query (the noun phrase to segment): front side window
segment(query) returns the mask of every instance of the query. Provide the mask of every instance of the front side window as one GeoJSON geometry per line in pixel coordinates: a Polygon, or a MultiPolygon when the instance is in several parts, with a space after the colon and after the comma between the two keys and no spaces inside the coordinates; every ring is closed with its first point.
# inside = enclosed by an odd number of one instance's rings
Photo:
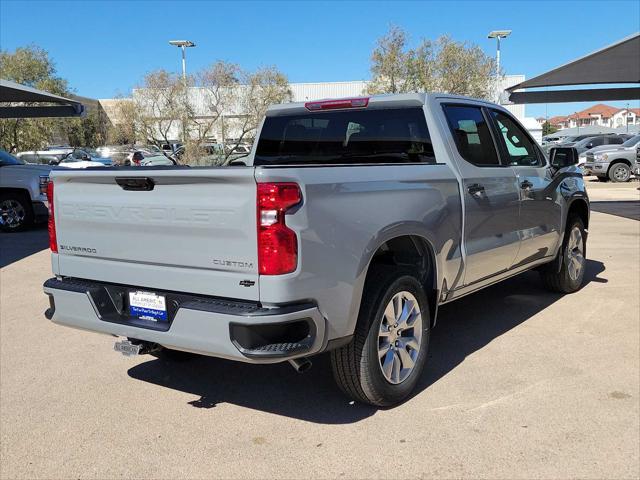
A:
{"type": "Polygon", "coordinates": [[[491,135],[489,127],[486,122],[480,107],[455,105],[446,105],[444,108],[445,115],[460,154],[465,160],[477,166],[497,166],[500,164],[491,135]]]}
{"type": "Polygon", "coordinates": [[[509,116],[500,111],[492,110],[492,114],[495,120],[506,150],[508,164],[514,166],[541,166],[543,163],[535,146],[533,141],[517,123],[509,116]]]}
{"type": "Polygon", "coordinates": [[[625,140],[625,138],[624,137],[616,136],[612,136],[608,138],[607,144],[623,144],[625,140]]]}
{"type": "Polygon", "coordinates": [[[315,164],[417,163],[435,163],[435,157],[423,110],[419,107],[391,109],[348,109],[337,111],[326,111],[267,117],[263,126],[256,150],[254,165],[315,164]]]}

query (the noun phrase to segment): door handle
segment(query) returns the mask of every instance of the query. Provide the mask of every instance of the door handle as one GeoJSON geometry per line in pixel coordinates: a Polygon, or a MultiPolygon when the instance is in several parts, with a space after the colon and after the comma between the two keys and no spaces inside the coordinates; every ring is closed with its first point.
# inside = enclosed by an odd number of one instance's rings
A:
{"type": "Polygon", "coordinates": [[[520,185],[523,190],[529,190],[534,187],[533,183],[527,180],[524,180],[520,185]]]}
{"type": "Polygon", "coordinates": [[[485,190],[484,186],[480,184],[476,183],[470,185],[468,185],[467,188],[468,193],[475,197],[480,198],[485,190]]]}

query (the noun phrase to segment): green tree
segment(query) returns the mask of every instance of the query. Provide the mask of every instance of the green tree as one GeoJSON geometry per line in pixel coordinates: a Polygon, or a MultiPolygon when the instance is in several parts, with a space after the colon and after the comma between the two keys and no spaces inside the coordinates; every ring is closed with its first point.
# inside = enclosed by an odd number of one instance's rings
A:
{"type": "Polygon", "coordinates": [[[393,25],[388,33],[379,39],[371,57],[371,70],[373,78],[368,88],[368,93],[387,93],[430,92],[437,91],[488,99],[495,98],[496,63],[494,59],[488,56],[476,45],[465,42],[458,42],[447,36],[440,37],[434,41],[424,40],[415,48],[409,48],[407,33],[399,27],[393,25]]]}
{"type": "Polygon", "coordinates": [[[551,124],[547,121],[545,121],[542,125],[542,135],[544,136],[552,134],[557,132],[559,129],[555,126],[551,124]]]}
{"type": "MultiPolygon", "coordinates": [[[[0,51],[0,78],[10,80],[20,84],[43,90],[58,95],[65,96],[69,94],[69,90],[67,81],[56,75],[56,69],[47,52],[39,47],[31,45],[26,47],[19,47],[14,52],[0,51]]],[[[6,150],[23,150],[36,149],[42,147],[51,140],[60,125],[61,120],[44,118],[42,119],[0,119],[0,147],[6,150]]]]}

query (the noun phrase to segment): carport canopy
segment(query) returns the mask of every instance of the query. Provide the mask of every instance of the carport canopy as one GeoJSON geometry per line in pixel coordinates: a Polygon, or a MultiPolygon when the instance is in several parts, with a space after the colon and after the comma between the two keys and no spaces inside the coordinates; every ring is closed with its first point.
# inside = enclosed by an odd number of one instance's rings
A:
{"type": "Polygon", "coordinates": [[[80,102],[16,83],[11,81],[0,79],[0,118],[25,118],[48,117],[81,117],[85,109],[80,102]],[[13,105],[17,103],[25,105],[13,105]]]}
{"type": "Polygon", "coordinates": [[[535,77],[507,89],[510,102],[515,104],[574,102],[600,100],[631,100],[640,99],[640,86],[585,89],[517,91],[526,88],[533,88],[578,85],[601,85],[640,84],[640,33],[636,33],[612,45],[606,47],[535,77]]]}

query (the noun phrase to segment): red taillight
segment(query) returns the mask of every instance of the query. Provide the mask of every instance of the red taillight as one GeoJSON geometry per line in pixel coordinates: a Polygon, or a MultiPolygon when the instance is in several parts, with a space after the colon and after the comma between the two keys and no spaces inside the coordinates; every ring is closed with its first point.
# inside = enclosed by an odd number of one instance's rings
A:
{"type": "Polygon", "coordinates": [[[338,109],[353,108],[363,108],[368,106],[369,98],[367,97],[363,97],[361,98],[342,99],[334,100],[318,101],[305,103],[306,108],[311,111],[338,109]]]}
{"type": "Polygon", "coordinates": [[[294,231],[288,228],[285,223],[285,215],[286,211],[300,202],[302,198],[299,186],[294,183],[258,183],[257,188],[258,259],[259,272],[262,275],[278,275],[293,272],[297,266],[297,237],[294,231]]]}
{"type": "Polygon", "coordinates": [[[49,244],[50,248],[53,253],[57,253],[58,251],[56,231],[55,223],[54,210],[54,185],[53,181],[49,181],[47,185],[47,198],[49,206],[48,230],[49,236],[49,244]]]}

